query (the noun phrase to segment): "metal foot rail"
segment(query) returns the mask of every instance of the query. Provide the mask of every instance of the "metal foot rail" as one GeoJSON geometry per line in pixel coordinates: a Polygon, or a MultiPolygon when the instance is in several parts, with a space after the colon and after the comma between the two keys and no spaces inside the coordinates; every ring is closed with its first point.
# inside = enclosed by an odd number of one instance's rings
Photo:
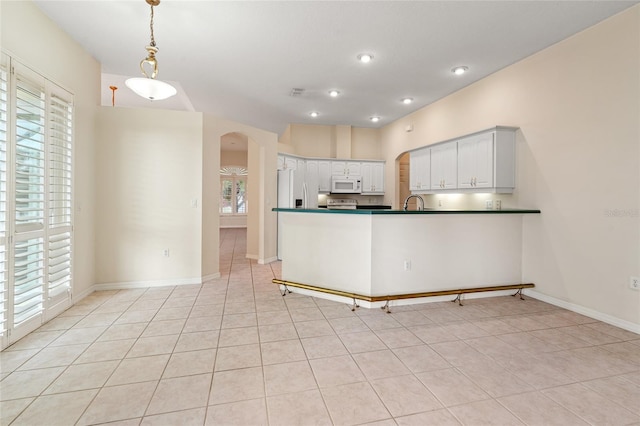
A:
{"type": "Polygon", "coordinates": [[[382,296],[369,296],[322,287],[278,279],[273,279],[272,283],[283,286],[285,291],[281,292],[282,296],[286,296],[287,292],[291,293],[288,287],[293,287],[335,295],[345,297],[353,300],[352,311],[359,307],[357,300],[372,302],[387,302],[380,308],[390,313],[390,309],[389,302],[393,300],[399,300],[415,298],[455,295],[457,296],[452,302],[458,302],[462,307],[462,294],[491,291],[512,290],[518,290],[513,296],[519,295],[521,300],[524,300],[522,293],[522,289],[535,287],[534,283],[502,285],[468,288],[453,290],[444,290],[425,292],[398,294],[382,296]]]}

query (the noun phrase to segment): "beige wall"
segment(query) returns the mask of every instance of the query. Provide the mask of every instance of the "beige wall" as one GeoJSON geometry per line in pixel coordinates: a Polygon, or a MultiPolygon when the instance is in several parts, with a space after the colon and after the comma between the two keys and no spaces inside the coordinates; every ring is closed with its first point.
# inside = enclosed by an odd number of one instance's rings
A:
{"type": "Polygon", "coordinates": [[[380,133],[379,129],[365,128],[352,128],[351,145],[351,158],[358,159],[382,159],[382,155],[380,133]]]}
{"type": "Polygon", "coordinates": [[[247,216],[247,257],[253,258],[263,263],[276,259],[276,214],[270,210],[277,205],[277,163],[278,141],[276,134],[239,123],[204,114],[203,181],[203,234],[202,263],[204,277],[219,274],[219,204],[220,190],[216,176],[220,166],[220,138],[227,133],[236,132],[247,136],[249,141],[248,164],[250,172],[249,179],[249,212],[247,216]],[[257,154],[259,160],[254,163],[257,154]]]}
{"type": "MultiPolygon", "coordinates": [[[[387,199],[394,200],[395,176],[395,161],[404,151],[498,125],[518,126],[517,189],[513,196],[505,197],[507,205],[540,208],[543,214],[526,218],[524,227],[523,281],[536,283],[536,291],[544,296],[630,324],[640,325],[640,293],[629,290],[629,276],[640,276],[640,5],[626,11],[528,58],[384,128],[382,132],[384,156],[387,161],[387,199]],[[408,133],[403,128],[412,123],[415,131],[408,133]]],[[[461,202],[468,202],[469,197],[460,197],[461,202]]]]}
{"type": "Polygon", "coordinates": [[[248,151],[221,151],[221,157],[220,161],[221,167],[229,166],[233,166],[248,167],[248,151]]]}
{"type": "Polygon", "coordinates": [[[0,1],[2,12],[0,16],[0,46],[5,52],[42,75],[74,94],[75,106],[75,128],[74,141],[75,145],[74,216],[74,297],[90,291],[94,283],[95,267],[94,255],[95,237],[94,229],[95,217],[95,142],[94,131],[97,108],[100,102],[100,64],[67,35],[54,24],[31,2],[0,1]],[[37,32],[25,32],[25,28],[38,28],[37,32]]]}
{"type": "Polygon", "coordinates": [[[202,182],[202,149],[203,131],[202,114],[167,110],[102,107],[97,126],[97,161],[95,169],[97,201],[96,260],[96,284],[170,284],[201,281],[201,266],[202,211],[201,206],[202,182]],[[169,257],[164,256],[164,249],[169,249],[169,257]]]}
{"type": "Polygon", "coordinates": [[[366,128],[356,128],[349,126],[335,126],[290,124],[279,141],[279,152],[288,153],[306,157],[354,159],[382,159],[380,132],[378,129],[366,128]]]}

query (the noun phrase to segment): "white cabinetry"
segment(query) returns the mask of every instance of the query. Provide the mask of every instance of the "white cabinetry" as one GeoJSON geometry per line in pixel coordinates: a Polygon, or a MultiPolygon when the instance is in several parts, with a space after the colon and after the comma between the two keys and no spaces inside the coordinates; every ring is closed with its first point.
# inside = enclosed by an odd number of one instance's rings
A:
{"type": "Polygon", "coordinates": [[[482,192],[505,193],[511,193],[515,187],[515,133],[518,128],[498,126],[493,128],[473,134],[454,140],[447,141],[412,151],[410,155],[410,191],[420,193],[450,193],[454,192],[465,193],[482,192]],[[430,182],[426,177],[430,175],[430,182]]]}
{"type": "Polygon", "coordinates": [[[353,160],[339,160],[299,157],[287,154],[279,154],[277,158],[277,165],[278,171],[290,171],[292,180],[292,191],[294,200],[303,198],[305,187],[308,194],[307,199],[313,201],[319,193],[330,193],[332,176],[362,176],[362,194],[379,195],[384,194],[384,182],[385,162],[380,160],[361,161],[353,160]]]}
{"type": "Polygon", "coordinates": [[[410,152],[410,191],[422,191],[431,189],[431,169],[430,171],[431,152],[429,148],[424,148],[410,152]]]}
{"type": "Polygon", "coordinates": [[[458,141],[458,188],[475,192],[483,192],[487,191],[499,193],[512,193],[515,186],[515,128],[495,127],[497,128],[466,137],[458,141]]]}
{"type": "Polygon", "coordinates": [[[332,161],[331,163],[332,175],[337,176],[361,175],[361,163],[352,161],[332,161]]]}
{"type": "Polygon", "coordinates": [[[318,160],[318,188],[320,193],[329,193],[331,189],[331,160],[318,160]]]}
{"type": "Polygon", "coordinates": [[[384,194],[384,162],[361,162],[362,186],[362,194],[384,194]]]}
{"type": "Polygon", "coordinates": [[[455,141],[435,146],[431,148],[431,190],[448,190],[457,188],[457,145],[455,141]]]}
{"type": "Polygon", "coordinates": [[[295,170],[297,166],[298,160],[296,157],[292,157],[285,155],[278,155],[277,160],[277,169],[280,170],[295,170]]]}
{"type": "Polygon", "coordinates": [[[317,202],[319,190],[319,161],[315,160],[305,160],[305,169],[304,190],[306,190],[305,198],[306,204],[306,208],[317,208],[317,202]]]}
{"type": "Polygon", "coordinates": [[[493,159],[494,145],[494,132],[470,136],[462,139],[458,141],[458,188],[470,189],[477,188],[492,188],[494,185],[493,175],[494,165],[493,159]]]}

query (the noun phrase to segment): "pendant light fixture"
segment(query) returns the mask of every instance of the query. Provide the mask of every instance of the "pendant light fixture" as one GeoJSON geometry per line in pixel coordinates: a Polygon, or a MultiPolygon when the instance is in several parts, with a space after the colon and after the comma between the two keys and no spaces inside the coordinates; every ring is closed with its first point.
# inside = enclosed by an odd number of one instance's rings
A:
{"type": "Polygon", "coordinates": [[[154,6],[160,5],[160,0],[144,0],[151,6],[150,25],[150,45],[146,46],[147,53],[147,57],[140,62],[140,68],[145,78],[131,78],[126,80],[125,84],[138,95],[150,100],[163,100],[175,95],[177,91],[174,87],[169,84],[156,79],[158,72],[158,63],[155,55],[159,50],[156,45],[153,28],[154,16],[154,6]],[[149,66],[151,74],[148,74],[144,66],[149,66]]]}

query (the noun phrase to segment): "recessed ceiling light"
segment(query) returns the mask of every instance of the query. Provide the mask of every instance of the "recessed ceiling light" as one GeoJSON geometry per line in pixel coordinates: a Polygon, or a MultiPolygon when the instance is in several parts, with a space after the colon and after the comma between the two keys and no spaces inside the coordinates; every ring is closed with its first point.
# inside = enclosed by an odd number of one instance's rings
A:
{"type": "Polygon", "coordinates": [[[379,121],[380,119],[380,117],[376,116],[372,116],[371,118],[370,116],[370,121],[374,122],[375,123],[379,121]]]}
{"type": "Polygon", "coordinates": [[[332,97],[336,97],[341,93],[337,90],[330,90],[329,93],[330,96],[332,97]]]}
{"type": "Polygon", "coordinates": [[[403,104],[407,104],[407,105],[412,103],[413,102],[413,98],[407,97],[401,100],[403,104]]]}
{"type": "Polygon", "coordinates": [[[371,54],[361,54],[357,56],[358,60],[363,63],[368,63],[373,59],[373,55],[371,54]]]}
{"type": "Polygon", "coordinates": [[[453,68],[452,71],[455,75],[461,75],[468,71],[468,67],[464,66],[460,66],[453,68]]]}
{"type": "Polygon", "coordinates": [[[315,111],[312,112],[308,114],[313,118],[315,118],[319,116],[319,113],[315,111]]]}

